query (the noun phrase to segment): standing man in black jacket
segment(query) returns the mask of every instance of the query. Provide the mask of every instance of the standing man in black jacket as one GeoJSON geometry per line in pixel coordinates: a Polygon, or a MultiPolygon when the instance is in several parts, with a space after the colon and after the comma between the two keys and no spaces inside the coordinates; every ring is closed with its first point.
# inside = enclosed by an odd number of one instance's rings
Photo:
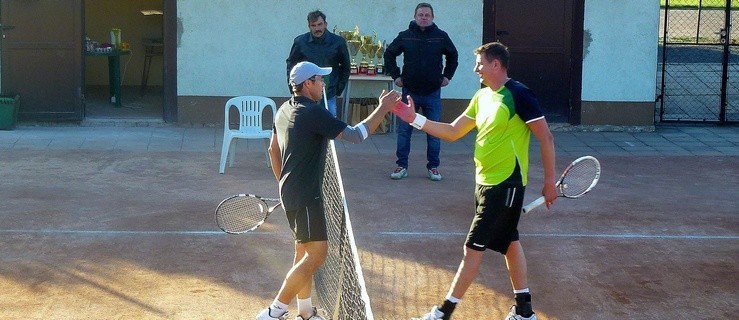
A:
{"type": "Polygon", "coordinates": [[[286,61],[287,65],[287,79],[292,68],[298,63],[304,61],[312,62],[320,67],[331,67],[333,71],[330,75],[323,77],[326,87],[326,96],[331,114],[336,116],[337,112],[336,103],[336,97],[341,95],[348,81],[350,73],[350,59],[345,39],[327,30],[327,23],[325,14],[318,10],[311,12],[307,16],[309,31],[296,37],[286,61]]]}
{"type": "MultiPolygon", "coordinates": [[[[420,108],[428,120],[440,121],[441,115],[441,87],[447,86],[454,75],[458,65],[458,52],[447,33],[438,28],[433,22],[434,14],[432,6],[427,3],[419,3],[416,7],[413,21],[411,21],[408,29],[399,33],[397,37],[390,43],[384,54],[384,62],[387,74],[393,78],[396,85],[402,87],[403,101],[407,103],[407,97],[409,94],[415,103],[417,112],[420,108]],[[397,64],[396,57],[403,53],[403,67],[402,74],[397,64]],[[442,57],[446,59],[445,68],[442,63],[442,57]]],[[[398,130],[396,155],[397,159],[397,168],[390,174],[391,178],[396,180],[407,177],[408,158],[413,127],[408,123],[400,122],[398,130]]],[[[440,164],[440,139],[431,135],[427,135],[427,162],[428,178],[435,182],[443,178],[437,169],[440,164]]]]}

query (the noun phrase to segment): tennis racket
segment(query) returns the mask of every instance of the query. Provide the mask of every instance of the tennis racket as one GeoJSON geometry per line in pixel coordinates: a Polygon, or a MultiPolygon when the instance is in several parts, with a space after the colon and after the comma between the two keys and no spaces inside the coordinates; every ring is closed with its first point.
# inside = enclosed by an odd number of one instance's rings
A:
{"type": "Polygon", "coordinates": [[[238,194],[227,198],[220,202],[215,211],[216,222],[219,228],[225,232],[231,234],[240,234],[252,231],[256,229],[263,224],[266,219],[277,207],[281,205],[280,199],[265,198],[249,194],[238,194]],[[266,202],[275,202],[278,203],[270,207],[266,202]]]}
{"type": "MultiPolygon", "coordinates": [[[[595,157],[589,156],[584,156],[575,160],[567,166],[559,179],[556,183],[560,197],[573,198],[577,198],[581,197],[593,189],[599,180],[601,169],[599,161],[595,157]]],[[[541,205],[546,201],[543,195],[541,197],[533,201],[522,208],[522,212],[526,213],[541,205]]]]}

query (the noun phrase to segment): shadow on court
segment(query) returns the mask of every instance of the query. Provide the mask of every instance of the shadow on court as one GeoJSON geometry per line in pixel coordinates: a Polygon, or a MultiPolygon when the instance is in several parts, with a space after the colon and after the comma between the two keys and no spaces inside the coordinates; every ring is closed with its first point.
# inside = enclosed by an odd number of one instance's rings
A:
{"type": "MultiPolygon", "coordinates": [[[[277,196],[277,185],[260,152],[238,154],[236,166],[218,175],[218,154],[206,152],[159,152],[55,151],[15,150],[0,157],[0,319],[249,319],[273,299],[292,261],[292,243],[283,212],[279,210],[256,233],[233,237],[218,232],[212,212],[221,199],[233,193],[252,193],[270,197],[277,196]]],[[[551,211],[539,209],[522,218],[520,229],[529,264],[529,281],[539,319],[729,318],[738,313],[739,220],[735,188],[739,183],[739,157],[649,157],[602,156],[603,175],[595,191],[579,200],[560,199],[551,211]]],[[[395,182],[387,177],[395,162],[389,154],[367,154],[340,151],[341,170],[375,319],[404,319],[424,313],[443,299],[460,260],[464,238],[472,214],[474,181],[471,154],[462,152],[442,153],[444,181],[434,183],[426,179],[422,152],[413,152],[409,178],[395,182]]],[[[454,315],[456,319],[503,318],[513,301],[502,256],[489,251],[479,276],[454,315]]],[[[534,154],[527,201],[539,194],[541,169],[534,154]]],[[[575,157],[558,157],[558,171],[575,157]]]]}

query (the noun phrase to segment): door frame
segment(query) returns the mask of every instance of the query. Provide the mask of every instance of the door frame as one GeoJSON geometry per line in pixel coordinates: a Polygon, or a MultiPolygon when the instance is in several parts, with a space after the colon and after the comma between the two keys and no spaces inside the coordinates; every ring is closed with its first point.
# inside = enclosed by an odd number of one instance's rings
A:
{"type": "MultiPolygon", "coordinates": [[[[162,84],[163,88],[162,115],[163,120],[168,123],[176,123],[178,111],[177,100],[177,51],[178,35],[177,0],[162,0],[163,10],[163,59],[163,69],[162,84]]],[[[84,25],[85,14],[85,5],[83,0],[81,3],[83,13],[81,25],[84,25]]],[[[82,70],[85,70],[85,60],[83,56],[82,63],[82,70]]],[[[84,78],[85,73],[82,71],[83,85],[85,82],[84,78]]],[[[82,48],[80,54],[84,56],[84,52],[82,48]]],[[[84,43],[84,38],[80,40],[84,43]]]]}
{"type": "MultiPolygon", "coordinates": [[[[564,115],[568,118],[568,123],[578,126],[581,122],[582,98],[582,76],[584,21],[584,0],[572,0],[572,16],[570,62],[570,82],[568,114],[564,115]]],[[[496,38],[495,21],[495,0],[483,0],[483,43],[494,42],[496,38]]]]}
{"type": "Polygon", "coordinates": [[[163,0],[163,61],[163,120],[168,123],[173,123],[177,122],[178,116],[177,93],[177,51],[179,39],[178,28],[179,23],[177,17],[177,0],[163,0]]]}

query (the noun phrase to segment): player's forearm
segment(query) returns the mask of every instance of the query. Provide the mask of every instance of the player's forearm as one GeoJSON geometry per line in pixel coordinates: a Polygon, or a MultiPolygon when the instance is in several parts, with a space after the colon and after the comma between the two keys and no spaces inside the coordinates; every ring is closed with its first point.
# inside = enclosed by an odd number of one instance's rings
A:
{"type": "Polygon", "coordinates": [[[355,144],[363,142],[370,134],[367,129],[365,122],[361,122],[354,126],[347,126],[336,138],[344,140],[355,144]]]}
{"type": "Polygon", "coordinates": [[[386,114],[391,111],[397,102],[400,101],[400,93],[394,90],[386,91],[388,90],[383,90],[380,95],[378,99],[378,107],[374,109],[372,113],[363,121],[367,126],[368,131],[370,134],[373,133],[382,122],[385,118],[386,114]]]}
{"type": "Polygon", "coordinates": [[[373,111],[364,121],[367,126],[367,129],[370,134],[374,133],[379,126],[385,118],[386,114],[387,114],[388,110],[387,108],[382,108],[382,106],[379,106],[373,110],[373,111]]]}
{"type": "Polygon", "coordinates": [[[423,131],[431,135],[447,141],[456,141],[464,135],[459,134],[451,124],[439,122],[428,120],[427,119],[425,125],[420,129],[423,131]]]}
{"type": "Polygon", "coordinates": [[[446,123],[428,120],[423,116],[416,114],[416,117],[422,117],[426,120],[420,121],[425,123],[420,128],[417,126],[419,121],[412,121],[416,123],[415,126],[412,122],[411,125],[431,135],[447,141],[453,142],[463,137],[475,127],[475,122],[464,115],[461,115],[451,123],[446,123]]]}
{"type": "Polygon", "coordinates": [[[353,127],[348,126],[336,137],[354,143],[359,143],[363,141],[371,134],[375,131],[385,118],[386,114],[392,109],[394,105],[400,101],[400,94],[396,91],[393,90],[389,91],[383,90],[378,100],[379,104],[377,108],[375,108],[369,116],[357,125],[353,127]]]}
{"type": "Polygon", "coordinates": [[[382,111],[381,108],[376,108],[367,118],[355,126],[347,126],[338,137],[338,138],[355,144],[363,142],[368,136],[374,132],[384,119],[385,115],[388,111],[382,111]]]}

